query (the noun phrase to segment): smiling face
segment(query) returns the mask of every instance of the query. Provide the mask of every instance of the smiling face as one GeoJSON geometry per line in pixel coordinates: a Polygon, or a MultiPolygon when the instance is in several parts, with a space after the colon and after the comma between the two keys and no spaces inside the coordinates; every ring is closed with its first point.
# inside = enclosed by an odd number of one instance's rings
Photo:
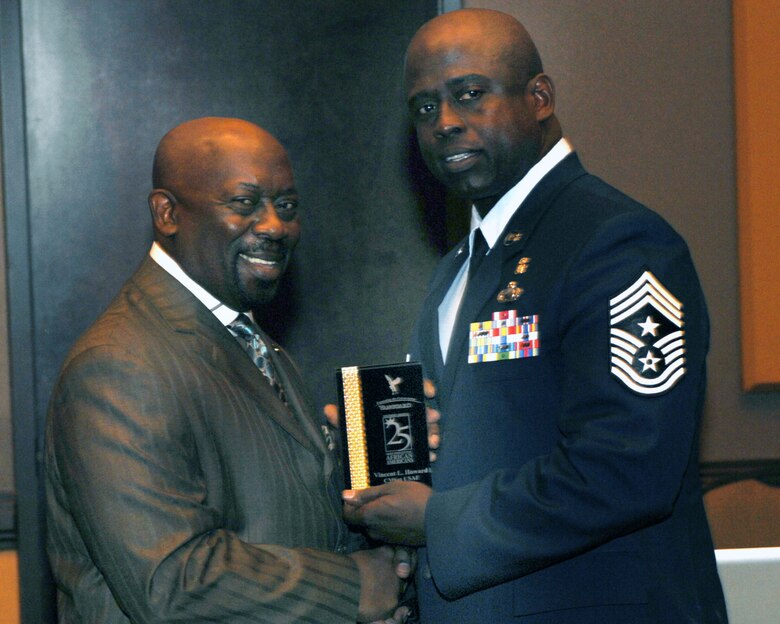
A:
{"type": "Polygon", "coordinates": [[[300,234],[298,199],[289,160],[282,146],[268,133],[248,122],[210,118],[184,124],[172,139],[172,145],[158,153],[155,166],[155,189],[149,197],[159,241],[189,276],[225,304],[237,310],[247,310],[268,302],[273,298],[300,234]]]}
{"type": "Polygon", "coordinates": [[[533,44],[522,26],[507,15],[492,11],[463,10],[442,15],[425,25],[411,42],[407,55],[405,82],[408,106],[416,131],[423,158],[434,175],[454,192],[469,199],[484,213],[507,191],[518,182],[541,157],[548,147],[543,122],[554,114],[552,85],[543,73],[533,44]]]}

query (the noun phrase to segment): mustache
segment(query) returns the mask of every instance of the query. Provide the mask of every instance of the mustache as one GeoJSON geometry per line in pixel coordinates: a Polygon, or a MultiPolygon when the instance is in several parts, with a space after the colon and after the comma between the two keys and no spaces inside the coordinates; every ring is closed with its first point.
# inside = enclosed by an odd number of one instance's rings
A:
{"type": "Polygon", "coordinates": [[[284,253],[286,254],[290,248],[287,242],[283,239],[273,239],[263,237],[256,242],[250,245],[246,245],[242,247],[242,252],[247,253],[259,253],[271,251],[271,252],[284,253]]]}

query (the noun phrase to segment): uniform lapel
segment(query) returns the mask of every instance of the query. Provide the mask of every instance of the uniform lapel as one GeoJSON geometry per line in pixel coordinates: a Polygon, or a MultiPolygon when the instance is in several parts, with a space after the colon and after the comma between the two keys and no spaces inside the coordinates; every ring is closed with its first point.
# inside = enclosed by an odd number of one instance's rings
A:
{"type": "Polygon", "coordinates": [[[444,364],[441,352],[439,337],[439,320],[438,309],[458,273],[468,258],[468,237],[459,243],[442,261],[442,268],[432,284],[430,293],[423,308],[424,312],[423,326],[420,333],[423,338],[421,346],[423,361],[432,362],[434,367],[433,374],[435,379],[440,380],[443,374],[444,364]]]}
{"type": "Polygon", "coordinates": [[[477,320],[478,313],[496,292],[500,275],[501,256],[500,249],[494,248],[487,254],[474,275],[466,287],[453,329],[448,349],[448,358],[441,377],[441,396],[450,397],[452,386],[455,380],[455,373],[460,364],[466,363],[467,344],[470,324],[473,320],[477,320]]]}

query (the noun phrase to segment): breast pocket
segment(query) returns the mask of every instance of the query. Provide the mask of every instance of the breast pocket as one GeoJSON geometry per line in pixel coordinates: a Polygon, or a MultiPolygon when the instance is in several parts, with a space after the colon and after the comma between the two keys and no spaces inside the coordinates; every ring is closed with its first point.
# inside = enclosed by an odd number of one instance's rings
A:
{"type": "Polygon", "coordinates": [[[502,382],[514,379],[518,380],[543,375],[548,366],[547,359],[540,356],[522,358],[470,364],[467,370],[468,374],[478,383],[502,382]]]}

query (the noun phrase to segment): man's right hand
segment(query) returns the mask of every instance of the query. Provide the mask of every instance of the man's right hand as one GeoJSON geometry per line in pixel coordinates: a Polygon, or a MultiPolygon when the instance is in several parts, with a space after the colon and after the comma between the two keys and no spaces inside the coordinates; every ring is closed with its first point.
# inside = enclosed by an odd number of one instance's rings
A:
{"type": "Polygon", "coordinates": [[[389,616],[398,604],[403,582],[395,572],[394,549],[388,546],[383,546],[378,548],[354,552],[349,555],[357,564],[360,576],[360,597],[358,617],[358,622],[370,622],[383,619],[389,616]]]}

